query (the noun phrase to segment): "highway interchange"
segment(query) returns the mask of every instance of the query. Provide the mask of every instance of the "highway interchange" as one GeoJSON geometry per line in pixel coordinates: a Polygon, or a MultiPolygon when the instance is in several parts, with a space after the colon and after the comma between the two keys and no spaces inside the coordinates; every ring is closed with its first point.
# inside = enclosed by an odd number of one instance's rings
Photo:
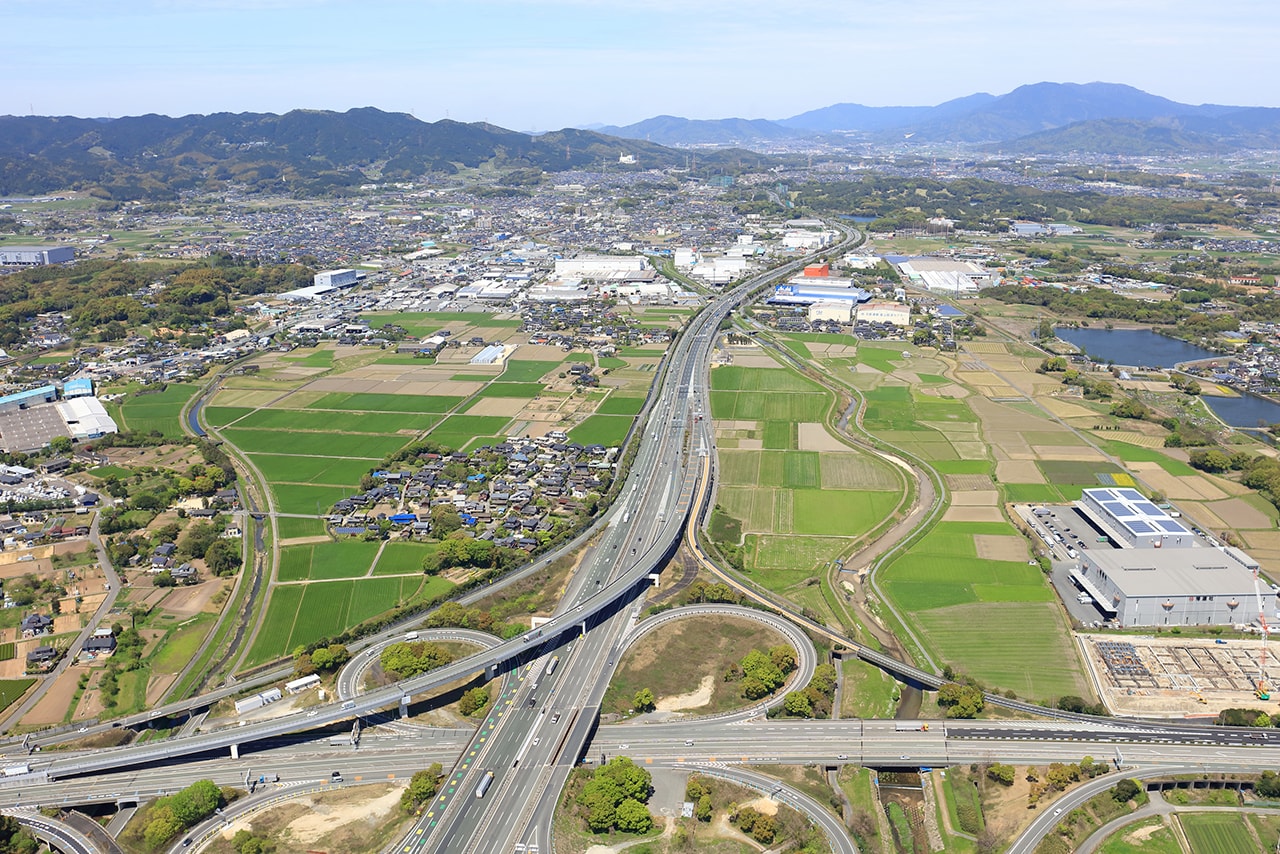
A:
{"type": "MultiPolygon", "coordinates": [[[[135,803],[206,777],[221,784],[243,785],[265,766],[282,776],[244,804],[331,785],[332,771],[341,770],[346,784],[404,778],[438,760],[449,771],[443,791],[393,851],[470,852],[509,851],[550,852],[551,816],[569,771],[582,758],[625,754],[657,766],[692,768],[732,778],[792,803],[822,825],[835,851],[854,851],[839,821],[821,805],[744,767],[756,763],[864,764],[879,767],[916,767],[987,761],[1039,764],[1091,756],[1148,769],[1249,770],[1280,764],[1279,741],[1231,730],[1077,718],[1045,722],[950,722],[931,731],[899,731],[891,721],[765,721],[759,708],[715,719],[596,727],[599,704],[622,650],[657,622],[681,618],[677,611],[639,622],[644,591],[678,546],[687,522],[694,526],[711,485],[715,451],[707,391],[709,360],[720,322],[754,290],[804,264],[806,257],[755,278],[723,296],[690,322],[664,361],[662,374],[637,422],[644,425],[630,475],[594,537],[551,621],[511,642],[452,629],[453,637],[488,649],[433,672],[383,688],[361,691],[362,669],[385,644],[404,637],[400,626],[365,645],[339,679],[339,702],[266,721],[109,750],[28,756],[37,775],[0,784],[0,808],[104,802],[135,803]],[[353,718],[371,719],[482,671],[491,678],[507,674],[496,703],[477,731],[405,727],[366,729],[357,747],[307,738],[307,732],[349,727],[353,718]],[[483,798],[473,796],[480,779],[492,770],[493,782],[483,798]],[[244,745],[240,760],[210,756],[244,745]]],[[[790,628],[801,665],[792,685],[803,685],[817,663],[811,642],[790,628]]],[[[125,723],[208,707],[210,696],[174,704],[125,723]]],[[[890,672],[933,685],[938,677],[889,661],[890,672]]],[[[1047,813],[1014,846],[1051,829],[1047,813]]],[[[86,840],[65,842],[72,850],[99,851],[86,840]]],[[[22,752],[13,742],[5,746],[10,760],[22,752]]],[[[222,697],[244,690],[242,685],[214,693],[222,697]]]]}

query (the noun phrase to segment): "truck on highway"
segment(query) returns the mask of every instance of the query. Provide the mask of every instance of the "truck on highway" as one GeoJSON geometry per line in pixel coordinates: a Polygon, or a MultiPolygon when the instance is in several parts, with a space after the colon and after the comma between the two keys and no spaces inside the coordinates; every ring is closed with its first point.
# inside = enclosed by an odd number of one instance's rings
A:
{"type": "Polygon", "coordinates": [[[895,731],[899,732],[920,731],[929,731],[929,725],[927,722],[917,721],[897,721],[895,724],[895,731]]]}
{"type": "Polygon", "coordinates": [[[545,675],[549,676],[554,673],[561,658],[557,655],[552,657],[546,666],[545,671],[545,675]]]}
{"type": "Polygon", "coordinates": [[[475,790],[475,798],[480,799],[484,797],[495,779],[495,775],[493,770],[486,770],[475,790]]]}
{"type": "Polygon", "coordinates": [[[24,763],[20,764],[11,765],[0,768],[0,773],[5,777],[15,777],[31,773],[31,768],[29,764],[24,763]]]}

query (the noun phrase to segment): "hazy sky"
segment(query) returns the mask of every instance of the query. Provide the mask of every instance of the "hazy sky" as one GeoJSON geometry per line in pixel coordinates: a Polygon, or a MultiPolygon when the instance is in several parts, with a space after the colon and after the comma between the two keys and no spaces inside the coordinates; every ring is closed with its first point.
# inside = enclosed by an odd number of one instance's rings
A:
{"type": "Polygon", "coordinates": [[[980,91],[1001,94],[1023,84],[1044,81],[1125,83],[1178,101],[1280,106],[1279,4],[1265,0],[779,0],[360,0],[0,0],[4,37],[0,52],[0,114],[105,116],[287,110],[300,107],[342,110],[362,105],[412,113],[422,119],[486,120],[515,130],[544,130],[595,123],[625,124],[662,113],[696,118],[781,118],[842,101],[884,106],[930,104],[980,91]]]}

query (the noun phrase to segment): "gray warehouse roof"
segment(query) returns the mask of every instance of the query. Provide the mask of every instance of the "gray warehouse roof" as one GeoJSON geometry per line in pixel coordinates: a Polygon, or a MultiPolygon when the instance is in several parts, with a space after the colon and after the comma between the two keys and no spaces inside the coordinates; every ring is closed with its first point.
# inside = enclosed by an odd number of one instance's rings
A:
{"type": "Polygon", "coordinates": [[[1100,571],[1127,597],[1237,596],[1243,600],[1247,596],[1252,606],[1254,586],[1254,575],[1233,558],[1217,549],[1195,548],[1191,549],[1140,549],[1094,550],[1080,556],[1080,565],[1091,572],[1100,571]]]}

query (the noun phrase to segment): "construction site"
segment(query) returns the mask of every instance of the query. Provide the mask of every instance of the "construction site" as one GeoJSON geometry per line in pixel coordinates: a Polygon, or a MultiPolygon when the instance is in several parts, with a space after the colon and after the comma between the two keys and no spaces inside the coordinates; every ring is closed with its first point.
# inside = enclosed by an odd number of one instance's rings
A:
{"type": "Polygon", "coordinates": [[[1158,717],[1214,716],[1223,708],[1258,708],[1270,713],[1280,712],[1280,705],[1272,698],[1277,650],[1276,645],[1263,635],[1233,639],[1079,634],[1078,638],[1098,694],[1113,714],[1158,717]]]}

